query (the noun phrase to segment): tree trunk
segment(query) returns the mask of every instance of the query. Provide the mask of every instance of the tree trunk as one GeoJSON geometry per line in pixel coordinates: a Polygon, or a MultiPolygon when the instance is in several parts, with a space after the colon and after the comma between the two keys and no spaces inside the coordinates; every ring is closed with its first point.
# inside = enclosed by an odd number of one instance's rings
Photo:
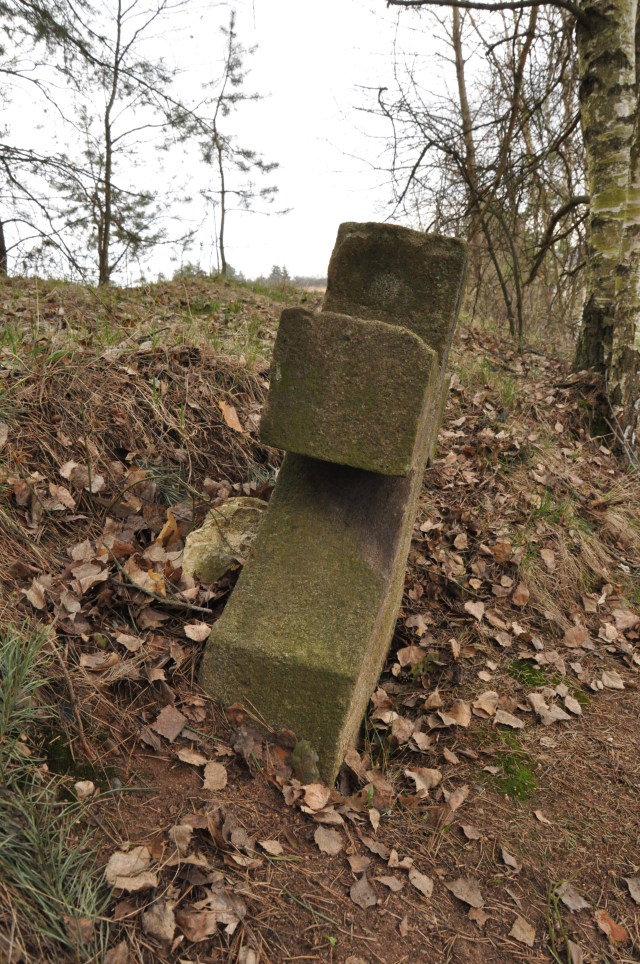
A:
{"type": "Polygon", "coordinates": [[[636,457],[638,453],[638,423],[640,416],[640,85],[638,81],[640,74],[640,6],[636,11],[636,82],[635,129],[630,154],[630,168],[626,200],[620,259],[617,268],[615,283],[616,309],[611,363],[608,374],[608,392],[613,414],[626,445],[631,448],[636,457]]]}
{"type": "Polygon", "coordinates": [[[220,180],[220,223],[218,236],[221,266],[220,273],[222,277],[226,277],[227,273],[227,264],[225,256],[224,241],[224,237],[226,206],[225,173],[224,168],[223,147],[217,131],[215,131],[215,145],[217,154],[220,180]]]}
{"type": "Polygon", "coordinates": [[[8,269],[7,252],[3,221],[0,219],[0,277],[5,279],[8,275],[8,269]]]}
{"type": "MultiPolygon", "coordinates": [[[[635,36],[637,0],[586,0],[583,10],[588,22],[578,22],[576,34],[580,76],[580,107],[586,159],[588,190],[590,196],[586,296],[575,364],[577,368],[592,368],[607,374],[611,367],[616,315],[616,278],[621,260],[621,248],[629,185],[631,147],[637,107],[635,64],[635,36]]],[[[619,357],[625,351],[621,343],[616,350],[619,357]]]]}

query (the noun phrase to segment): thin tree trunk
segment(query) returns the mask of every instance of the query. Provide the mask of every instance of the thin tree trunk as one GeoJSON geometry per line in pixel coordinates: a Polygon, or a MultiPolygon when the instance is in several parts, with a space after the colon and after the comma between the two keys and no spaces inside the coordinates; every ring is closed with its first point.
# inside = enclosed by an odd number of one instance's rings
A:
{"type": "MultiPolygon", "coordinates": [[[[575,364],[577,368],[593,368],[601,372],[607,371],[611,363],[615,317],[617,268],[620,263],[624,221],[629,187],[630,153],[637,107],[635,64],[635,36],[637,0],[586,0],[583,10],[588,23],[578,22],[576,35],[580,76],[580,108],[587,166],[587,183],[590,196],[586,296],[575,364]]],[[[619,357],[623,346],[619,345],[617,352],[619,357]]]]}
{"type": "Polygon", "coordinates": [[[111,271],[109,260],[110,240],[113,213],[112,208],[113,148],[113,141],[111,125],[111,115],[118,91],[120,61],[122,18],[122,7],[121,0],[118,1],[116,43],[114,52],[112,80],[110,94],[105,110],[104,121],[105,152],[103,221],[102,230],[98,246],[99,274],[98,285],[105,285],[109,283],[111,271]]]}
{"type": "Polygon", "coordinates": [[[221,267],[220,271],[221,277],[226,277],[227,273],[227,264],[225,256],[224,241],[225,220],[226,208],[226,199],[225,178],[222,146],[219,135],[216,130],[215,135],[215,145],[217,154],[220,180],[220,193],[221,205],[220,223],[218,235],[221,267]]]}
{"type": "Polygon", "coordinates": [[[4,224],[2,220],[0,220],[0,277],[5,278],[8,276],[8,267],[6,241],[4,230],[4,224]]]}

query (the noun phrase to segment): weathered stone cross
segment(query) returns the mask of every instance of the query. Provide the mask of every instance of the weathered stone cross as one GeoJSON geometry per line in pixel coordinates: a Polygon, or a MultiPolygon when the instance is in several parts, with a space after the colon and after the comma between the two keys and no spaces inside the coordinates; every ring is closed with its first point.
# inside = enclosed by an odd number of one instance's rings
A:
{"type": "Polygon", "coordinates": [[[287,452],[269,505],[238,583],[207,644],[201,675],[202,686],[225,705],[237,701],[255,708],[272,727],[288,726],[318,752],[321,777],[333,781],[347,748],[355,739],[390,644],[403,591],[405,567],[425,466],[434,450],[448,386],[445,370],[462,290],[467,249],[462,242],[387,224],[341,224],[329,267],[327,291],[321,313],[299,308],[283,310],[273,353],[270,388],[261,425],[262,440],[287,452]]]}

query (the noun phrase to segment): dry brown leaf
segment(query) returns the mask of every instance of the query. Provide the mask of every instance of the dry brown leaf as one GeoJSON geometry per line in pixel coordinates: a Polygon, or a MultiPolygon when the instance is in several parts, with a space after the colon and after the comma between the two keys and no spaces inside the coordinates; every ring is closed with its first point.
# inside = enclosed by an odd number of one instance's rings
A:
{"type": "Polygon", "coordinates": [[[455,812],[465,801],[469,795],[470,789],[468,785],[462,785],[450,794],[447,799],[447,805],[451,812],[455,812]]]}
{"type": "Polygon", "coordinates": [[[502,858],[506,866],[510,867],[515,873],[519,873],[522,868],[522,864],[512,855],[503,847],[501,851],[502,858]]]}
{"type": "Polygon", "coordinates": [[[591,908],[590,903],[580,894],[573,884],[565,880],[557,889],[557,894],[563,904],[573,912],[591,908]]]}
{"type": "Polygon", "coordinates": [[[394,876],[379,876],[375,878],[375,880],[388,888],[394,893],[396,893],[402,890],[404,886],[404,881],[394,876]]]}
{"type": "MultiPolygon", "coordinates": [[[[143,640],[139,637],[124,633],[118,633],[115,638],[118,643],[126,648],[130,652],[135,652],[139,651],[143,644],[143,640]]],[[[66,602],[64,604],[66,608],[68,608],[66,602]]],[[[80,609],[80,605],[78,602],[78,606],[80,609]]]]}
{"type": "Polygon", "coordinates": [[[409,871],[409,879],[413,886],[423,894],[426,898],[430,898],[432,894],[434,886],[434,883],[432,879],[426,875],[418,871],[416,867],[412,866],[409,871]]]}
{"type": "Polygon", "coordinates": [[[165,738],[171,743],[177,738],[187,722],[187,718],[175,707],[171,704],[167,704],[162,710],[153,724],[151,724],[151,729],[165,738]]]}
{"type": "Polygon", "coordinates": [[[568,940],[567,945],[569,953],[569,964],[584,964],[584,954],[580,946],[571,940],[568,940]]]}
{"type": "Polygon", "coordinates": [[[535,928],[521,916],[517,916],[515,921],[511,929],[510,934],[513,938],[529,947],[533,947],[535,940],[535,928]]]}
{"type": "Polygon", "coordinates": [[[100,672],[119,664],[120,658],[116,652],[98,652],[89,654],[85,653],[80,654],[79,665],[86,669],[95,672],[100,672]]]}
{"type": "Polygon", "coordinates": [[[512,547],[510,542],[506,541],[497,541],[491,549],[494,559],[498,563],[504,563],[510,560],[512,553],[512,547]]]}
{"type": "Polygon", "coordinates": [[[7,442],[10,428],[8,424],[0,421],[0,451],[3,449],[7,442]]]}
{"type": "Polygon", "coordinates": [[[636,876],[631,878],[624,878],[628,886],[629,891],[630,895],[636,904],[640,904],[640,876],[636,876]]]}
{"type": "Polygon", "coordinates": [[[193,827],[186,824],[177,824],[169,830],[169,837],[181,853],[184,854],[188,851],[193,833],[193,827]]]}
{"type": "Polygon", "coordinates": [[[519,729],[524,727],[524,722],[513,715],[501,709],[496,711],[494,719],[494,725],[504,725],[514,729],[519,729]]]}
{"type": "Polygon", "coordinates": [[[640,616],[637,615],[629,610],[618,608],[619,609],[614,609],[612,614],[615,621],[616,627],[619,631],[624,632],[629,629],[636,627],[640,622],[640,616]]]}
{"type": "Polygon", "coordinates": [[[485,606],[483,602],[479,601],[473,602],[474,601],[469,601],[464,604],[465,611],[471,614],[478,621],[482,620],[485,610],[485,606]]]}
{"type": "Polygon", "coordinates": [[[365,874],[350,887],[350,896],[352,901],[357,905],[363,909],[376,905],[378,901],[376,893],[365,874]]]}
{"type": "Polygon", "coordinates": [[[413,767],[407,767],[404,771],[405,776],[411,779],[415,782],[416,790],[427,792],[440,783],[442,779],[442,775],[441,771],[437,769],[413,767]]]}
{"type": "Polygon", "coordinates": [[[550,572],[554,572],[556,568],[556,563],[555,554],[553,550],[546,548],[542,548],[540,552],[541,557],[545,565],[546,569],[550,572]]]}
{"type": "Polygon", "coordinates": [[[472,708],[475,715],[484,718],[492,717],[495,713],[498,705],[499,697],[497,692],[490,690],[482,693],[472,704],[472,708]]]}
{"type": "Polygon", "coordinates": [[[195,622],[184,625],[183,630],[186,637],[197,642],[203,642],[210,636],[212,627],[204,622],[197,621],[195,622]]]}
{"type": "Polygon", "coordinates": [[[446,726],[460,726],[466,728],[470,725],[471,719],[471,712],[470,705],[467,701],[461,700],[457,700],[449,710],[439,710],[437,714],[446,726]]]}
{"type": "Polygon", "coordinates": [[[303,787],[305,805],[314,811],[321,810],[329,802],[330,794],[330,788],[318,783],[313,783],[303,787]]]}
{"type": "Polygon", "coordinates": [[[485,903],[481,893],[478,881],[474,878],[460,878],[450,882],[445,882],[445,885],[458,899],[472,907],[479,908],[483,907],[485,903]]]}
{"type": "Polygon", "coordinates": [[[319,849],[324,853],[334,856],[341,852],[344,847],[344,837],[337,831],[321,825],[316,828],[314,835],[314,839],[319,849]]]}
{"type": "Polygon", "coordinates": [[[624,943],[629,940],[629,936],[625,928],[614,921],[605,909],[599,909],[594,913],[594,918],[598,926],[609,939],[615,943],[624,943]]]}
{"type": "Polygon", "coordinates": [[[529,590],[525,584],[520,582],[514,591],[511,598],[514,605],[521,607],[527,606],[530,596],[529,590]]]}
{"type": "Polygon", "coordinates": [[[273,839],[259,840],[258,842],[265,852],[272,856],[280,856],[285,850],[278,840],[273,839]]]}
{"type": "Polygon", "coordinates": [[[189,747],[184,747],[177,750],[177,755],[180,760],[185,763],[197,766],[205,766],[208,761],[207,757],[195,750],[189,747]]]}
{"type": "Polygon", "coordinates": [[[225,767],[220,763],[213,761],[209,761],[205,766],[204,770],[203,789],[211,791],[217,791],[223,789],[227,784],[227,772],[225,767]]]}
{"type": "Polygon", "coordinates": [[[568,628],[565,632],[563,639],[563,644],[569,648],[580,648],[589,640],[589,633],[587,628],[581,625],[576,625],[568,628]]]}
{"type": "Polygon", "coordinates": [[[564,704],[567,710],[573,714],[578,716],[582,715],[582,708],[578,700],[571,696],[572,695],[567,695],[564,699],[564,704]]]}
{"type": "Polygon", "coordinates": [[[33,607],[39,610],[43,610],[46,605],[46,601],[44,589],[39,581],[35,577],[32,581],[31,587],[27,590],[21,590],[33,607]]]}
{"type": "Polygon", "coordinates": [[[351,869],[354,874],[359,874],[365,872],[371,864],[371,858],[365,855],[354,854],[347,857],[351,869]]]}
{"type": "Polygon", "coordinates": [[[534,814],[538,821],[546,825],[551,825],[551,821],[544,815],[542,810],[539,809],[534,811],[534,814]]]}
{"type": "Polygon", "coordinates": [[[161,899],[154,902],[147,910],[142,913],[142,926],[144,933],[162,942],[168,942],[172,941],[175,933],[176,923],[173,909],[174,902],[161,899]]]}
{"type": "Polygon", "coordinates": [[[147,847],[140,846],[126,852],[117,851],[111,855],[105,869],[105,876],[108,883],[115,888],[129,892],[137,892],[141,890],[149,889],[157,886],[157,875],[149,870],[151,856],[147,847]]]}
{"type": "Polygon", "coordinates": [[[624,683],[620,675],[617,671],[612,670],[608,671],[603,671],[601,678],[603,685],[607,688],[618,690],[624,690],[624,683]]]}
{"type": "Polygon", "coordinates": [[[244,429],[241,424],[236,410],[233,405],[222,400],[219,400],[218,404],[223,416],[225,423],[233,430],[242,434],[246,434],[244,429]]]}
{"type": "Polygon", "coordinates": [[[469,840],[474,841],[482,839],[482,832],[470,824],[461,824],[460,826],[465,836],[469,840]]]}

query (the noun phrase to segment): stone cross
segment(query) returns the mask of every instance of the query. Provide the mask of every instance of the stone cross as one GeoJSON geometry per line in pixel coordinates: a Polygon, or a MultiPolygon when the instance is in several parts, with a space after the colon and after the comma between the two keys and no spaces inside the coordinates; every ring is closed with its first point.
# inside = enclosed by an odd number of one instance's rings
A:
{"type": "Polygon", "coordinates": [[[237,701],[253,708],[271,727],[289,727],[318,752],[320,775],[332,782],[348,747],[354,742],[389,647],[402,597],[406,562],[425,467],[434,450],[448,386],[445,370],[463,286],[467,250],[462,242],[391,225],[342,223],[329,266],[326,296],[320,313],[300,308],[284,309],[274,347],[269,390],[261,425],[261,439],[287,452],[273,494],[239,581],[207,644],[200,677],[203,687],[224,705],[237,701]]]}

